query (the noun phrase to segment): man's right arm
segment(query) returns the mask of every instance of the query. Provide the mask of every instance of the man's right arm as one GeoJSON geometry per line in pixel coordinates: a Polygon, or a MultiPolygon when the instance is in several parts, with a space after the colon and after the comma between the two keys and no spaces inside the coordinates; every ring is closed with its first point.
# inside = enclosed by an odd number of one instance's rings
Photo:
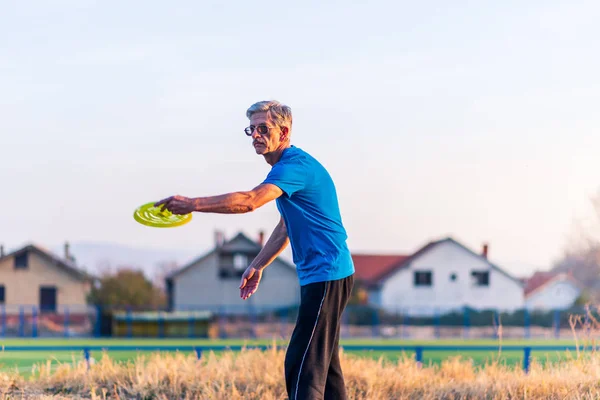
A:
{"type": "Polygon", "coordinates": [[[271,235],[257,256],[248,267],[253,268],[258,270],[262,270],[275,260],[280,253],[286,248],[289,243],[289,239],[286,226],[283,217],[273,231],[271,235]]]}

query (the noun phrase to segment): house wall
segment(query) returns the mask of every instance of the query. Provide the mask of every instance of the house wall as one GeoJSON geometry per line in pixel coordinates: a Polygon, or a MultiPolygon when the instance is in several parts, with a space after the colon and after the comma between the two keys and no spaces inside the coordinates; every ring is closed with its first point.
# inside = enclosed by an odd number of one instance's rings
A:
{"type": "Polygon", "coordinates": [[[479,309],[491,308],[510,311],[524,307],[523,286],[491,267],[485,260],[472,254],[461,247],[451,242],[445,242],[437,245],[411,262],[409,267],[399,271],[390,277],[383,285],[381,292],[381,306],[391,312],[401,312],[413,314],[429,314],[457,309],[467,306],[479,309]],[[432,286],[426,287],[415,287],[413,283],[413,274],[415,270],[432,270],[432,286]],[[489,286],[477,287],[472,283],[471,270],[490,271],[489,286]],[[456,280],[451,282],[450,277],[452,273],[456,274],[456,280]]]}
{"type": "Polygon", "coordinates": [[[525,304],[528,309],[549,310],[570,308],[569,307],[573,304],[580,294],[580,290],[569,280],[563,281],[557,280],[546,285],[540,288],[525,299],[525,304]]]}
{"type": "Polygon", "coordinates": [[[62,311],[62,306],[67,306],[74,311],[78,309],[83,310],[86,306],[86,298],[90,288],[90,284],[82,281],[59,267],[55,266],[45,258],[34,252],[29,252],[27,269],[15,269],[13,256],[0,261],[0,284],[5,286],[5,303],[8,308],[24,305],[31,306],[39,306],[40,300],[40,286],[55,286],[57,290],[57,311],[62,311]]]}
{"type": "Polygon", "coordinates": [[[215,252],[173,279],[173,305],[175,309],[198,308],[215,311],[236,312],[250,311],[251,306],[262,309],[285,307],[299,304],[299,284],[295,270],[276,260],[265,269],[258,291],[246,301],[240,298],[240,278],[219,278],[218,259],[215,252]]]}

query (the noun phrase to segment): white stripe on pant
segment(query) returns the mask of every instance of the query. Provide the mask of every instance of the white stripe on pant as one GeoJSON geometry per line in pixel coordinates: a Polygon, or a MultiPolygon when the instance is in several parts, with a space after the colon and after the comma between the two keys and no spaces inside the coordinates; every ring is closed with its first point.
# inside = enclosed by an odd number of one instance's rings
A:
{"type": "Polygon", "coordinates": [[[319,319],[323,303],[324,300],[327,292],[326,287],[323,294],[323,297],[320,304],[319,309],[313,328],[309,341],[303,356],[301,364],[299,370],[296,384],[296,388],[294,398],[297,399],[297,396],[300,379],[305,358],[313,338],[319,319]]]}

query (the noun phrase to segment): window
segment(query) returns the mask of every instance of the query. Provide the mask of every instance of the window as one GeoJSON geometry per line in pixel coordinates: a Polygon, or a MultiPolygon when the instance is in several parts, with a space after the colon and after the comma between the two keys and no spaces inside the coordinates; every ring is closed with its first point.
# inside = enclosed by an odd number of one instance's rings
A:
{"type": "Polygon", "coordinates": [[[45,312],[43,311],[50,312],[55,312],[57,304],[57,291],[56,287],[52,286],[40,286],[40,311],[45,312]]]}
{"type": "Polygon", "coordinates": [[[414,274],[414,286],[432,286],[432,272],[430,271],[415,271],[414,274]]]}
{"type": "Polygon", "coordinates": [[[4,285],[0,285],[0,304],[5,304],[5,287],[4,285]]]}
{"type": "Polygon", "coordinates": [[[453,282],[457,280],[457,274],[455,273],[451,273],[450,276],[450,281],[453,282]]]}
{"type": "Polygon", "coordinates": [[[16,269],[26,269],[28,266],[28,254],[29,253],[25,252],[15,256],[14,261],[15,270],[16,269]]]}
{"type": "Polygon", "coordinates": [[[472,271],[471,274],[474,286],[489,286],[489,271],[472,271]]]}
{"type": "Polygon", "coordinates": [[[237,270],[244,270],[246,269],[248,265],[247,256],[243,254],[235,254],[233,258],[234,265],[234,269],[237,270]]]}

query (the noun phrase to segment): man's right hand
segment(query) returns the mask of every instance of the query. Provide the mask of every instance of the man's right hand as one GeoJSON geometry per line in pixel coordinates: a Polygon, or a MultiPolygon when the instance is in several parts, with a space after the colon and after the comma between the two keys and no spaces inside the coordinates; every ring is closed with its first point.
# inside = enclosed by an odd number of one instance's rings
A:
{"type": "Polygon", "coordinates": [[[248,299],[249,297],[257,291],[262,275],[262,270],[256,269],[252,267],[248,267],[244,273],[241,280],[240,291],[240,297],[244,300],[248,299]]]}

